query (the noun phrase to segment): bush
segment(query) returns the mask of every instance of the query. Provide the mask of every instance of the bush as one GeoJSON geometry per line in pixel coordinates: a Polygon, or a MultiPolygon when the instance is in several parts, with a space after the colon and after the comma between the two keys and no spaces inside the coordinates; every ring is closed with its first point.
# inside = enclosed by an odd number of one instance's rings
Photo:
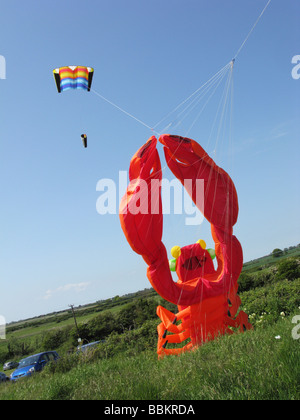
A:
{"type": "Polygon", "coordinates": [[[48,363],[43,371],[45,373],[43,374],[52,373],[50,374],[59,373],[64,373],[68,372],[75,367],[78,363],[78,356],[75,354],[67,355],[65,355],[59,358],[58,360],[48,363]]]}
{"type": "Polygon", "coordinates": [[[66,342],[68,341],[70,336],[70,332],[72,329],[72,327],[64,327],[66,328],[57,329],[48,332],[44,334],[42,341],[42,346],[41,344],[42,350],[48,351],[46,350],[49,350],[56,349],[60,347],[66,342]]]}
{"type": "Polygon", "coordinates": [[[277,248],[273,250],[272,253],[273,257],[276,257],[277,258],[283,255],[283,251],[280,249],[277,248]]]}
{"type": "Polygon", "coordinates": [[[275,281],[275,275],[271,268],[267,269],[263,269],[257,272],[249,274],[250,273],[244,273],[242,272],[240,276],[238,281],[239,287],[238,291],[240,292],[249,291],[249,290],[264,286],[268,284],[272,283],[272,281],[275,281]]]}
{"type": "Polygon", "coordinates": [[[299,294],[300,284],[300,278],[292,282],[285,280],[263,287],[241,293],[240,295],[242,302],[242,309],[247,312],[250,318],[250,321],[253,322],[253,318],[257,321],[263,315],[267,314],[270,322],[273,322],[279,319],[281,313],[288,315],[299,309],[300,303],[300,298],[299,294]]]}
{"type": "Polygon", "coordinates": [[[289,259],[284,260],[279,263],[278,262],[277,269],[276,280],[282,280],[286,279],[290,281],[300,278],[300,265],[297,260],[298,259],[287,258],[289,259]]]}
{"type": "Polygon", "coordinates": [[[134,330],[127,331],[121,334],[114,332],[107,338],[105,343],[97,346],[98,356],[101,358],[109,358],[114,356],[120,353],[125,353],[129,356],[137,355],[139,353],[149,349],[153,350],[156,349],[157,341],[157,327],[159,320],[149,320],[144,323],[141,327],[134,330]]]}
{"type": "Polygon", "coordinates": [[[6,362],[9,357],[9,355],[7,349],[1,348],[0,351],[0,364],[4,364],[6,362]]]}
{"type": "Polygon", "coordinates": [[[103,339],[109,335],[113,330],[118,330],[118,326],[114,315],[111,312],[107,311],[102,314],[97,315],[97,316],[84,324],[78,325],[78,331],[74,327],[71,332],[73,346],[78,346],[78,332],[79,336],[82,340],[86,340],[88,342],[97,341],[103,339]]]}
{"type": "Polygon", "coordinates": [[[260,270],[256,269],[254,273],[242,272],[240,276],[238,281],[239,287],[239,293],[251,290],[255,288],[265,286],[269,284],[273,283],[287,279],[287,280],[292,281],[300,277],[300,266],[299,262],[297,258],[289,258],[277,263],[276,266],[271,267],[267,268],[260,267],[260,270]]]}
{"type": "Polygon", "coordinates": [[[7,350],[8,348],[7,354],[8,358],[22,358],[30,354],[33,350],[33,348],[30,343],[24,341],[20,339],[17,339],[13,337],[10,337],[7,343],[7,350]]]}
{"type": "Polygon", "coordinates": [[[247,291],[251,289],[253,286],[253,278],[251,275],[242,272],[240,276],[238,281],[239,287],[238,291],[241,292],[247,291]]]}
{"type": "MultiPolygon", "coordinates": [[[[147,321],[157,319],[156,308],[158,304],[156,298],[141,298],[132,303],[128,304],[115,315],[110,310],[100,314],[86,323],[84,324],[78,325],[78,330],[80,338],[89,342],[106,339],[111,333],[123,333],[141,327],[147,321]]],[[[71,333],[73,345],[77,346],[78,335],[77,330],[73,329],[71,333]]]]}

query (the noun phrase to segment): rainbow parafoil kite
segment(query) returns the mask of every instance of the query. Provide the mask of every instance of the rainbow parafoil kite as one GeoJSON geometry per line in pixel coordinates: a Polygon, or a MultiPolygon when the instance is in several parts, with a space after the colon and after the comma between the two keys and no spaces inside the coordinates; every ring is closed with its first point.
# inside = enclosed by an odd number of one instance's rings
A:
{"type": "Polygon", "coordinates": [[[54,69],[53,72],[58,92],[60,93],[67,90],[72,89],[79,89],[83,90],[90,91],[94,72],[94,69],[90,67],[78,66],[67,66],[54,69]]]}
{"type": "Polygon", "coordinates": [[[237,294],[239,277],[243,266],[243,256],[241,244],[233,234],[233,228],[238,218],[238,199],[234,183],[228,174],[213,161],[198,143],[191,139],[165,134],[160,136],[159,141],[163,144],[167,165],[184,186],[195,204],[211,225],[212,238],[215,244],[214,249],[206,249],[205,240],[195,240],[194,244],[181,247],[176,246],[171,249],[173,260],[169,262],[167,252],[162,241],[163,219],[161,192],[162,173],[159,154],[156,147],[157,141],[154,135],[137,152],[131,160],[129,174],[130,183],[120,205],[119,215],[123,231],[132,249],[143,257],[148,266],[147,275],[151,284],[161,297],[178,306],[178,313],[174,314],[161,306],[157,307],[157,314],[162,322],[158,327],[158,355],[177,354],[194,348],[222,334],[231,334],[236,330],[243,332],[252,327],[248,320],[247,314],[239,309],[241,301],[237,294]],[[204,189],[203,200],[199,202],[197,195],[197,180],[204,180],[204,189]],[[179,280],[174,283],[171,271],[176,271],[179,280]],[[183,347],[167,348],[182,343],[183,347]],[[216,256],[217,268],[212,262],[216,256]],[[142,206],[144,211],[138,211],[142,206]]]}

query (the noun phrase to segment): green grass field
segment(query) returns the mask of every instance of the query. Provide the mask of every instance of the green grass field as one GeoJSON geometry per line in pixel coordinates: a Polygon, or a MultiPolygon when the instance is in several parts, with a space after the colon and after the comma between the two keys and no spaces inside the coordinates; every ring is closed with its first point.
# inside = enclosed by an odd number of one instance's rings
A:
{"type": "Polygon", "coordinates": [[[239,283],[243,309],[247,312],[255,330],[244,333],[226,336],[205,344],[193,352],[177,356],[169,356],[157,361],[156,348],[156,327],[159,322],[155,315],[155,308],[159,299],[152,289],[122,297],[117,297],[76,309],[76,318],[82,334],[89,334],[90,341],[104,337],[106,342],[86,356],[71,354],[67,351],[76,346],[74,339],[74,321],[70,310],[18,322],[9,326],[6,340],[0,340],[0,360],[7,361],[8,348],[17,354],[12,359],[18,359],[39,352],[46,343],[58,343],[47,350],[57,350],[61,357],[58,363],[47,366],[43,372],[15,383],[0,384],[0,400],[144,400],[251,400],[298,400],[300,379],[300,330],[295,323],[300,315],[300,247],[291,250],[279,258],[268,256],[245,264],[239,283]],[[114,330],[120,319],[125,324],[122,332],[114,330]],[[99,331],[99,323],[110,324],[110,329],[99,331]]]}
{"type": "Polygon", "coordinates": [[[146,351],[132,357],[120,354],[113,358],[98,360],[80,359],[68,372],[51,371],[46,368],[42,373],[14,384],[3,385],[0,389],[0,399],[12,400],[157,400],[299,400],[299,370],[300,362],[299,341],[293,339],[291,333],[293,326],[290,319],[281,319],[275,325],[242,334],[222,337],[215,341],[207,343],[196,351],[177,357],[173,356],[158,360],[154,351],[146,351]]]}

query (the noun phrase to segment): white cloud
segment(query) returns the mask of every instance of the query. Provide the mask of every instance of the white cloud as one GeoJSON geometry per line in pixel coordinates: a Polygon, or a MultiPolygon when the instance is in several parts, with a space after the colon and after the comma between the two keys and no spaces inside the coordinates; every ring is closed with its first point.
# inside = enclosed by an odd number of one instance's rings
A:
{"type": "Polygon", "coordinates": [[[52,290],[51,289],[47,290],[45,296],[43,297],[46,301],[47,300],[53,297],[54,295],[63,293],[73,291],[76,293],[79,293],[85,291],[90,284],[90,282],[80,282],[82,283],[78,283],[74,284],[72,283],[61,286],[56,289],[52,290]]]}

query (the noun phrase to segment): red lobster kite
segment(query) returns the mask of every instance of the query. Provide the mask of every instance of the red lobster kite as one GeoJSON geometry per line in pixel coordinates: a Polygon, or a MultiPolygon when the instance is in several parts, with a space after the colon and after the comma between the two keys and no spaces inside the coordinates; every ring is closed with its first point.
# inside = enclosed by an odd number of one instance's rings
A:
{"type": "Polygon", "coordinates": [[[215,253],[217,261],[217,269],[215,269],[210,252],[206,248],[206,244],[203,240],[181,248],[177,246],[172,249],[178,281],[173,281],[166,249],[162,241],[163,221],[161,194],[161,185],[162,173],[159,155],[156,147],[157,139],[153,136],[139,149],[130,162],[129,175],[130,183],[120,205],[120,220],[123,231],[132,249],[142,256],[148,266],[147,275],[152,286],[162,298],[178,306],[178,313],[174,314],[159,305],[156,311],[162,322],[158,327],[158,355],[177,354],[197,347],[206,341],[214,339],[216,336],[234,332],[233,328],[237,328],[242,332],[252,328],[244,311],[238,311],[241,301],[237,294],[239,277],[243,264],[242,246],[232,232],[238,216],[238,200],[235,187],[229,175],[213,161],[199,144],[193,140],[173,135],[164,134],[158,138],[164,146],[165,159],[170,169],[184,186],[195,204],[211,225],[212,236],[215,243],[215,253]],[[197,180],[204,180],[204,202],[197,202],[196,190],[197,180]],[[167,348],[167,343],[182,343],[188,341],[182,348],[167,348]]]}

